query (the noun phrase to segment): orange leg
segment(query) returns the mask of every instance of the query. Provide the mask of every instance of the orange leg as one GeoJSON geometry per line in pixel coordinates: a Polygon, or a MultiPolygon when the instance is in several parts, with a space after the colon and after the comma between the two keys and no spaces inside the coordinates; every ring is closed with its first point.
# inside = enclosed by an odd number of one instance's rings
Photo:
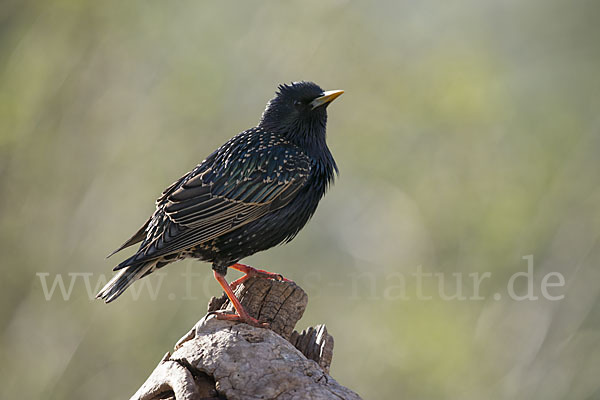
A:
{"type": "Polygon", "coordinates": [[[233,290],[242,283],[252,277],[261,277],[267,279],[271,279],[286,282],[292,282],[291,280],[284,278],[281,274],[269,272],[264,270],[256,269],[250,266],[243,264],[237,263],[230,266],[229,267],[245,273],[245,275],[232,282],[230,285],[233,290]]]}
{"type": "Polygon", "coordinates": [[[231,287],[227,282],[224,276],[213,270],[215,279],[218,281],[236,310],[237,314],[229,314],[221,312],[214,312],[217,319],[234,321],[243,322],[256,327],[268,327],[268,323],[262,323],[248,314],[243,307],[235,295],[231,287]]]}

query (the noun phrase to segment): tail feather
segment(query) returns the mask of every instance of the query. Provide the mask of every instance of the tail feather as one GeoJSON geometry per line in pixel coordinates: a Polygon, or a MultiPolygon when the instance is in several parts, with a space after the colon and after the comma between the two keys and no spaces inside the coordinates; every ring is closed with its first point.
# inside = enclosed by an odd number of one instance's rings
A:
{"type": "Polygon", "coordinates": [[[138,255],[137,253],[126,259],[113,268],[113,271],[117,271],[130,266],[140,264],[140,261],[137,261],[136,258],[138,255]]]}
{"type": "Polygon", "coordinates": [[[132,265],[119,271],[100,291],[96,296],[96,298],[104,299],[105,303],[110,303],[122,294],[129,286],[142,277],[152,272],[155,268],[156,262],[145,263],[136,265],[132,265]]]}

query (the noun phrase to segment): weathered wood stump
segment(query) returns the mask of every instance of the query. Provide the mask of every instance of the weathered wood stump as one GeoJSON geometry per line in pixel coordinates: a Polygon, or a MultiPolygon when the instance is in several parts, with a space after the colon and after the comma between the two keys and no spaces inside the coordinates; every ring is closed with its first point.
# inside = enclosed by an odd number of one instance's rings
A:
{"type": "MultiPolygon", "coordinates": [[[[241,323],[218,320],[212,315],[205,316],[176,344],[172,354],[167,353],[147,380],[131,399],[145,400],[174,399],[178,400],[219,399],[360,399],[356,393],[338,384],[328,373],[333,354],[333,337],[328,334],[324,325],[309,328],[299,333],[293,329],[306,308],[308,298],[305,292],[294,283],[252,278],[240,285],[236,290],[236,294],[250,315],[262,321],[270,322],[270,329],[257,328],[241,323]]],[[[233,313],[233,308],[224,294],[222,298],[212,298],[207,311],[225,310],[233,313]]]]}

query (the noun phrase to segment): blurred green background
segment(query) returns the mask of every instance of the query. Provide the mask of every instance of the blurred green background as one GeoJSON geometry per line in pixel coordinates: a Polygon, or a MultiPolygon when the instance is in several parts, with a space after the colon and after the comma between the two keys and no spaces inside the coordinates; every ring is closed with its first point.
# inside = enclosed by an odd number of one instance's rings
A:
{"type": "MultiPolygon", "coordinates": [[[[0,256],[2,268],[2,300],[0,308],[0,374],[2,398],[92,399],[125,398],[133,394],[172,345],[204,314],[208,298],[221,293],[206,264],[184,260],[134,285],[141,293],[137,302],[129,292],[110,306],[89,298],[89,293],[123,255],[107,261],[104,256],[131,235],[153,210],[153,200],[172,182],[237,132],[253,126],[279,83],[311,79],[326,89],[343,89],[347,92],[329,108],[328,142],[342,173],[313,219],[293,243],[245,259],[248,263],[276,271],[300,283],[309,293],[310,303],[299,328],[324,322],[337,341],[331,375],[368,399],[600,399],[600,245],[600,191],[598,183],[600,144],[600,3],[592,1],[313,1],[295,2],[40,1],[4,0],[0,5],[0,256]],[[536,295],[544,273],[561,272],[567,284],[550,292],[564,297],[561,301],[515,301],[505,296],[509,276],[527,268],[527,255],[533,255],[536,295]],[[433,280],[424,285],[432,300],[416,299],[413,273],[420,268],[427,273],[444,273],[448,294],[457,288],[451,274],[491,273],[481,287],[481,300],[443,300],[433,280]],[[47,301],[43,281],[50,285],[60,276],[71,293],[64,301],[58,286],[47,301]],[[143,290],[147,283],[160,288],[155,299],[143,290]],[[190,287],[181,274],[197,272],[190,287]]],[[[473,286],[465,279],[463,289],[468,296],[473,286]]]]}

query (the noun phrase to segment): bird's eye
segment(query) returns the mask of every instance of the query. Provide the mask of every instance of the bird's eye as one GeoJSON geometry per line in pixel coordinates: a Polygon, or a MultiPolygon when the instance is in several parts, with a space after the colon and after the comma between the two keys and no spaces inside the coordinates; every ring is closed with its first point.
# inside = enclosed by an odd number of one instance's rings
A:
{"type": "Polygon", "coordinates": [[[293,104],[295,104],[293,105],[297,107],[301,106],[302,102],[298,100],[294,100],[293,104]]]}

